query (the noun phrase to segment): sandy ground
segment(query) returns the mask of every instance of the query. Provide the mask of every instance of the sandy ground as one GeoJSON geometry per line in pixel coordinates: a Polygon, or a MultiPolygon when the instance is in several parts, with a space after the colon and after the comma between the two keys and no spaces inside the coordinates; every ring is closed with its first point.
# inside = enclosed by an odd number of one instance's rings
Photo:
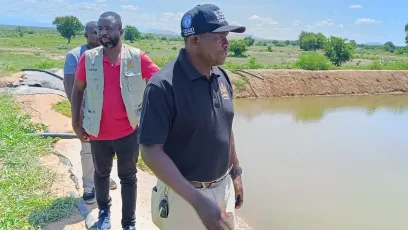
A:
{"type": "Polygon", "coordinates": [[[243,76],[248,78],[249,82],[243,89],[239,89],[234,86],[234,98],[259,98],[272,97],[293,96],[316,95],[340,95],[363,94],[383,94],[399,92],[408,92],[408,71],[378,71],[374,70],[372,71],[360,70],[362,71],[348,70],[320,71],[286,70],[245,70],[246,73],[239,72],[235,73],[229,72],[229,76],[233,80],[243,76]]]}
{"type": "Polygon", "coordinates": [[[69,133],[73,132],[72,129],[71,120],[65,116],[59,113],[52,109],[53,104],[55,104],[61,101],[66,100],[66,98],[58,95],[50,94],[40,94],[36,95],[18,95],[17,100],[23,111],[31,115],[34,122],[38,122],[48,126],[48,132],[65,132],[69,133]]]}
{"type": "MultiPolygon", "coordinates": [[[[40,122],[48,126],[49,132],[66,132],[71,133],[72,131],[70,118],[64,116],[56,112],[52,109],[52,105],[58,102],[67,99],[57,95],[48,94],[46,95],[17,95],[17,100],[24,112],[31,114],[33,122],[40,122]]],[[[53,191],[61,196],[67,195],[68,191],[76,191],[81,196],[83,192],[82,187],[82,174],[80,152],[81,145],[78,139],[61,140],[56,143],[54,147],[57,152],[69,159],[72,165],[72,172],[78,180],[79,189],[75,189],[75,184],[70,178],[70,174],[67,167],[58,162],[58,157],[54,155],[49,156],[43,159],[43,163],[52,167],[63,175],[53,186],[53,191]]],[[[137,214],[137,229],[150,230],[158,230],[151,220],[150,202],[151,190],[156,183],[157,179],[146,172],[139,170],[137,174],[138,181],[137,214]]],[[[121,219],[121,204],[120,181],[117,175],[117,165],[114,161],[111,177],[117,182],[118,186],[117,190],[110,190],[110,194],[113,200],[112,209],[112,229],[121,229],[120,221],[121,219]]],[[[57,222],[51,223],[43,228],[47,230],[57,230],[61,229],[70,230],[74,230],[88,229],[83,216],[79,212],[69,218],[57,222]]],[[[98,210],[96,204],[90,205],[84,205],[89,213],[92,223],[97,221],[98,210]]],[[[248,230],[253,228],[237,217],[237,230],[248,230]]]]}

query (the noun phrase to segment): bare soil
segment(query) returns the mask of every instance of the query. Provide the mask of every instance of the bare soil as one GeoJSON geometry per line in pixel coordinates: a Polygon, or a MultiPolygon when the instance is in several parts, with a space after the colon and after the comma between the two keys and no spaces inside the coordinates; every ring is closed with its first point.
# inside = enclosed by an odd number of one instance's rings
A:
{"type": "Polygon", "coordinates": [[[256,98],[292,96],[335,95],[368,94],[383,94],[401,92],[408,92],[408,71],[364,71],[366,70],[359,71],[353,70],[319,71],[287,70],[244,70],[249,73],[235,72],[229,72],[229,75],[232,80],[237,79],[245,76],[249,81],[243,89],[238,89],[234,84],[234,98],[256,98]]]}
{"type": "Polygon", "coordinates": [[[58,95],[52,94],[39,94],[35,95],[17,95],[16,98],[17,101],[24,112],[32,116],[32,121],[37,123],[41,123],[48,126],[48,132],[65,132],[69,133],[73,132],[72,129],[71,120],[65,116],[55,111],[52,106],[57,103],[66,100],[66,98],[58,95]]]}

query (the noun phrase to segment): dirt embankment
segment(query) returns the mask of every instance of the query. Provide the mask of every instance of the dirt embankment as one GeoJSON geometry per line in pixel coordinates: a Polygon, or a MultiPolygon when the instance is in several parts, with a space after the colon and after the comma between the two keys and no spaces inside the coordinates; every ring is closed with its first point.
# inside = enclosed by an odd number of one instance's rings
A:
{"type": "Polygon", "coordinates": [[[359,71],[353,70],[319,71],[287,70],[246,70],[243,72],[227,72],[234,83],[234,98],[258,98],[273,97],[317,95],[340,95],[363,94],[383,94],[403,92],[408,92],[408,71],[359,71]],[[243,78],[247,78],[247,83],[243,83],[243,78]]]}

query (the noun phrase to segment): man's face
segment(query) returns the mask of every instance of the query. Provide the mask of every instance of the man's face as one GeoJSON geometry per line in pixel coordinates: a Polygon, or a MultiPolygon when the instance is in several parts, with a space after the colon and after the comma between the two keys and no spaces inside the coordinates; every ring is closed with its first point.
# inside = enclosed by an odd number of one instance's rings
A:
{"type": "Polygon", "coordinates": [[[97,24],[98,28],[98,35],[100,43],[106,48],[113,48],[117,46],[123,33],[123,29],[120,29],[116,23],[115,24],[115,19],[112,17],[104,17],[106,18],[101,18],[99,19],[97,24]]]}
{"type": "Polygon", "coordinates": [[[87,29],[86,36],[87,40],[87,44],[93,48],[97,47],[101,45],[98,35],[97,31],[97,27],[95,25],[95,27],[88,30],[87,29]]]}
{"type": "Polygon", "coordinates": [[[211,65],[223,65],[228,55],[229,42],[227,41],[228,32],[223,32],[221,33],[208,33],[200,35],[199,36],[199,40],[197,46],[198,52],[202,55],[203,59],[207,60],[213,64],[211,65]]]}

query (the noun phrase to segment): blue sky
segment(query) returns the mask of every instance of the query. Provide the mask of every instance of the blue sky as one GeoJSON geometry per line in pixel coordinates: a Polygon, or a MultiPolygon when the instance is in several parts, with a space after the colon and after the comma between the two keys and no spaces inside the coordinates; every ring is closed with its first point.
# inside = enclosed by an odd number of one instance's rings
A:
{"type": "Polygon", "coordinates": [[[332,0],[308,0],[231,0],[202,2],[198,1],[170,0],[87,0],[0,0],[0,24],[52,26],[51,22],[56,16],[65,15],[75,15],[84,23],[90,20],[96,20],[101,13],[110,10],[120,13],[123,18],[123,23],[134,25],[141,30],[154,29],[167,29],[179,33],[179,25],[182,14],[197,4],[212,3],[219,6],[230,24],[236,23],[247,26],[247,33],[258,37],[281,40],[285,39],[294,40],[302,30],[317,32],[321,32],[326,35],[333,35],[355,40],[359,43],[392,41],[397,45],[404,45],[404,26],[408,21],[408,0],[390,0],[386,1],[372,0],[348,0],[344,1],[332,0]]]}

